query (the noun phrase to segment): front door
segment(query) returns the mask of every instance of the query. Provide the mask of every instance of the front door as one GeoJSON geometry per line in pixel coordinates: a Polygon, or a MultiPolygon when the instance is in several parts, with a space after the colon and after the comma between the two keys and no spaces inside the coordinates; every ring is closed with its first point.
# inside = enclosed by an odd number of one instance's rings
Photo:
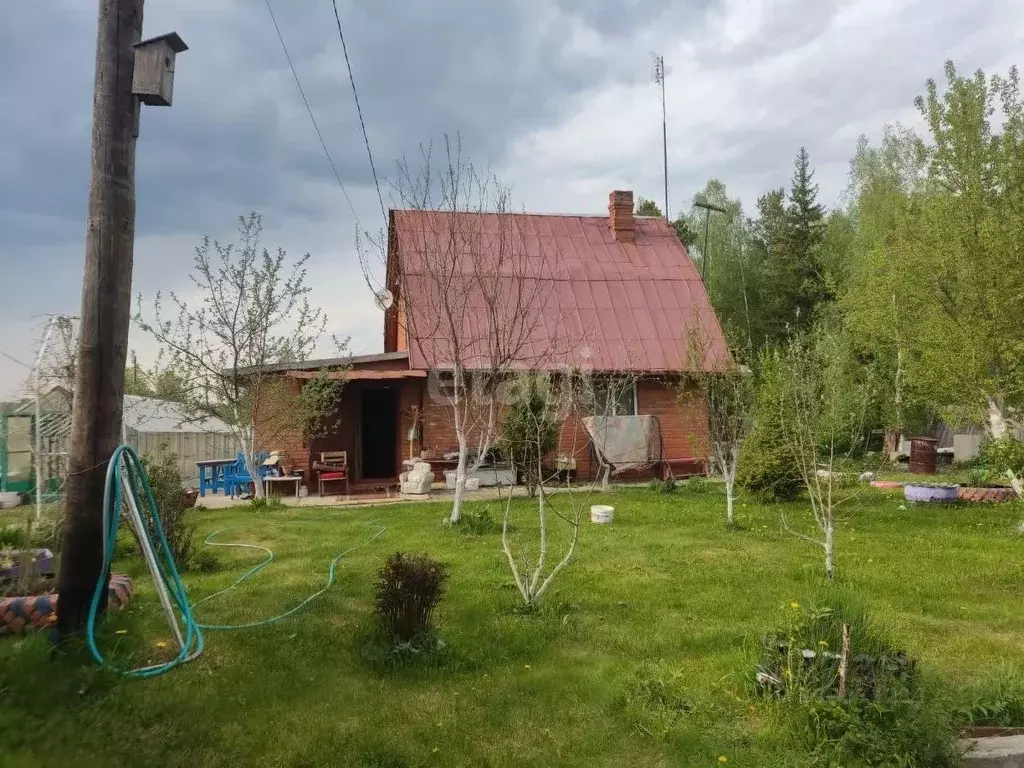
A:
{"type": "Polygon", "coordinates": [[[379,479],[394,478],[397,474],[397,432],[398,426],[397,389],[387,388],[368,388],[363,391],[360,421],[362,461],[361,466],[361,479],[379,479]]]}

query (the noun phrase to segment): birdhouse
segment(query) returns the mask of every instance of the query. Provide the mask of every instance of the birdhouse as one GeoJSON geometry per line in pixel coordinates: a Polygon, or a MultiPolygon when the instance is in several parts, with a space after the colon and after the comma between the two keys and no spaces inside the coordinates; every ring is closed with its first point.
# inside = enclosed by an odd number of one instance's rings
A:
{"type": "Polygon", "coordinates": [[[176,54],[187,50],[187,46],[176,32],[164,35],[140,42],[135,45],[135,57],[133,81],[133,92],[143,104],[159,106],[170,106],[172,102],[173,79],[176,54]]]}

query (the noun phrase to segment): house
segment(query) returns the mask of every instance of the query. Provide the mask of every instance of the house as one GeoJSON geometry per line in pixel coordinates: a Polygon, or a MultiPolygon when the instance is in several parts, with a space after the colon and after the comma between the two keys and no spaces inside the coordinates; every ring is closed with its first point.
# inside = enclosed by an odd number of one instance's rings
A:
{"type": "MultiPolygon", "coordinates": [[[[487,368],[486,329],[496,298],[528,294],[536,315],[530,323],[520,323],[517,337],[505,345],[506,370],[539,369],[550,371],[587,369],[597,377],[628,371],[635,379],[627,396],[617,399],[615,415],[651,415],[658,428],[656,453],[641,474],[693,474],[705,467],[707,416],[697,398],[681,401],[677,396],[680,373],[695,367],[687,352],[691,331],[700,327],[706,348],[701,365],[712,368],[727,365],[730,355],[700,275],[672,227],[662,218],[635,216],[631,192],[611,192],[608,215],[562,215],[463,213],[415,210],[391,210],[386,272],[393,302],[384,312],[384,353],[276,366],[294,392],[319,369],[348,365],[335,427],[325,436],[308,440],[297,430],[275,435],[274,444],[260,447],[285,451],[291,464],[308,472],[321,451],[347,450],[354,488],[393,483],[405,459],[422,455],[438,470],[455,464],[442,458],[457,449],[451,406],[431,393],[431,381],[452,369],[452,345],[444,330],[457,326],[456,337],[472,340],[459,351],[463,368],[487,368]],[[483,283],[471,276],[487,271],[494,295],[482,297],[483,283]],[[458,318],[442,317],[443,305],[457,308],[458,318]],[[499,250],[517,254],[514,266],[499,250]]],[[[569,444],[564,436],[558,455],[573,459],[578,477],[593,477],[598,468],[593,446],[586,441],[569,444]]]]}

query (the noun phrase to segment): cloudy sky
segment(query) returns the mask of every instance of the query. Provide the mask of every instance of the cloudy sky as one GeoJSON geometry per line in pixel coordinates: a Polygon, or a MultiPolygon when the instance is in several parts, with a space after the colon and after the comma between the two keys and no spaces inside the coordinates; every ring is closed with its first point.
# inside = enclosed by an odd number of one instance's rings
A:
{"type": "MultiPolygon", "coordinates": [[[[826,204],[836,203],[845,185],[847,165],[858,134],[877,136],[886,122],[914,122],[913,98],[950,57],[964,70],[1006,71],[1024,44],[1024,4],[1017,0],[518,0],[498,3],[474,0],[344,0],[339,6],[374,155],[382,176],[394,175],[395,159],[446,133],[460,132],[466,155],[496,171],[513,188],[517,204],[532,211],[598,213],[606,209],[608,191],[620,187],[661,199],[660,104],[651,76],[651,53],[661,52],[666,61],[670,185],[674,211],[713,175],[750,206],[761,191],[787,183],[796,149],[808,146],[826,204]]],[[[237,214],[257,209],[265,218],[267,244],[311,255],[311,280],[332,332],[351,336],[354,352],[380,351],[382,319],[361,279],[354,246],[355,218],[330,168],[293,81],[264,0],[160,0],[147,7],[144,37],[177,30],[191,48],[177,59],[173,108],[145,107],[137,153],[137,205],[134,293],[187,288],[192,248],[201,234],[230,240],[237,214]]],[[[0,352],[29,363],[43,314],[78,311],[88,175],[96,3],[89,0],[38,0],[8,4],[0,31],[0,252],[4,289],[0,304],[0,352]]],[[[329,0],[270,0],[292,59],[362,227],[375,230],[382,224],[329,0]]],[[[27,370],[0,355],[0,398],[19,389],[27,370]]],[[[153,355],[152,345],[133,331],[132,345],[144,361],[153,355]]]]}

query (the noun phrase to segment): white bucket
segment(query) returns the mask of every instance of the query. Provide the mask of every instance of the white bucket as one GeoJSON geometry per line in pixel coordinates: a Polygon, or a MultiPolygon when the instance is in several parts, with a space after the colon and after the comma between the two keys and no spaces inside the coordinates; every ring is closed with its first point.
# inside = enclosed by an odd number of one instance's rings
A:
{"type": "Polygon", "coordinates": [[[304,498],[308,497],[309,491],[307,486],[301,485],[298,490],[298,498],[304,498]]]}
{"type": "Polygon", "coordinates": [[[465,484],[465,490],[470,491],[478,491],[480,488],[480,477],[467,477],[465,484]]]}
{"type": "Polygon", "coordinates": [[[605,505],[592,505],[590,510],[591,522],[599,524],[606,524],[611,523],[613,519],[614,507],[605,505]]]}
{"type": "Polygon", "coordinates": [[[21,495],[16,492],[0,492],[0,508],[10,508],[18,506],[21,502],[21,495]]]}

